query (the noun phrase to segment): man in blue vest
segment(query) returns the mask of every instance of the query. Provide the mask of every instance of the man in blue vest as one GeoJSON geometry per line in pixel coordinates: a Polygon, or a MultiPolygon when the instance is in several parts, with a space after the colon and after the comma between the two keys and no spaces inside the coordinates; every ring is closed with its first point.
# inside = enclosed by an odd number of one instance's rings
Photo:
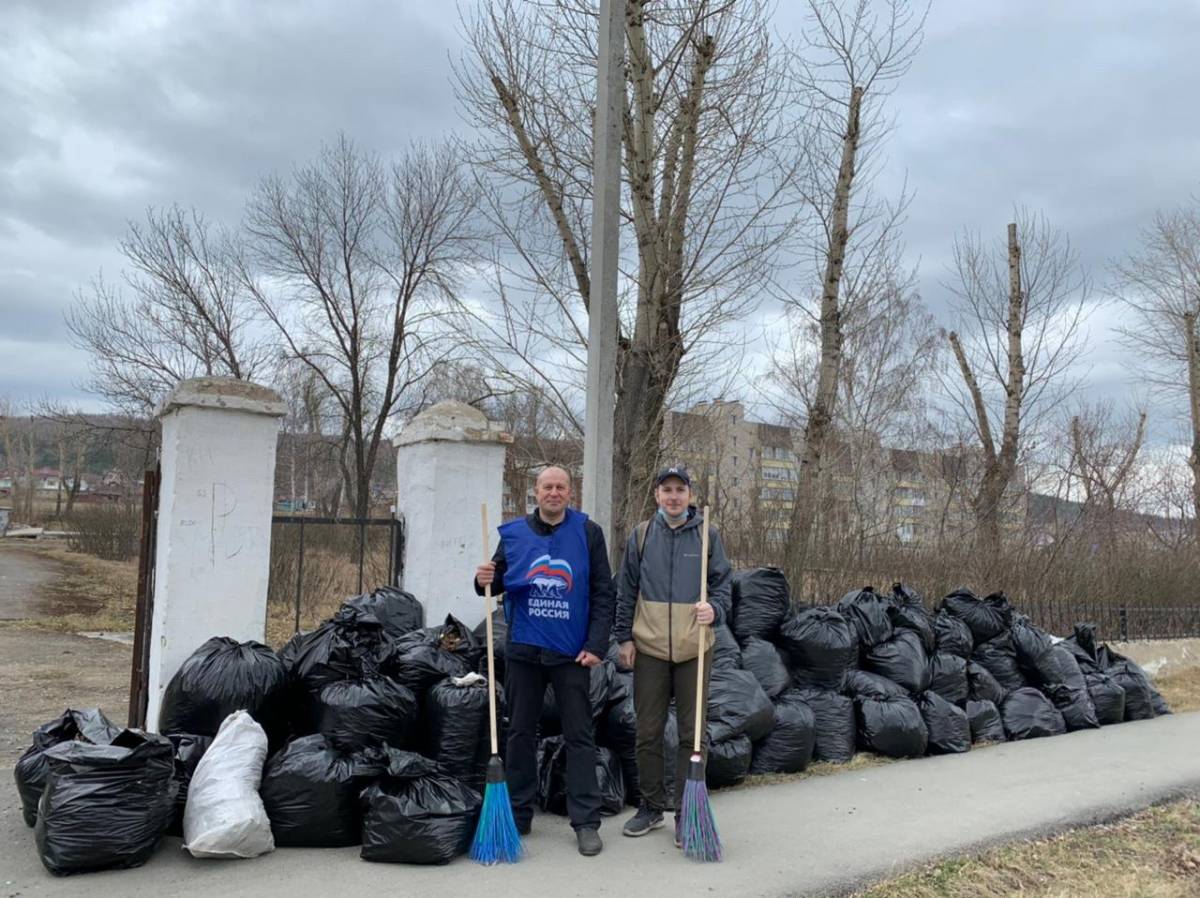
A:
{"type": "Polygon", "coordinates": [[[601,797],[595,767],[594,723],[589,693],[590,669],[599,665],[607,650],[613,615],[614,590],[604,535],[600,527],[583,513],[570,508],[571,478],[564,468],[552,465],[540,472],[535,485],[536,512],[500,526],[501,541],[491,561],[476,568],[475,589],[480,595],[490,582],[496,594],[503,593],[508,628],[505,692],[510,718],[506,764],[511,801],[518,829],[524,834],[530,830],[537,787],[536,734],[547,682],[552,684],[562,723],[566,755],[567,808],[581,855],[594,856],[603,849],[599,834],[601,797]]]}

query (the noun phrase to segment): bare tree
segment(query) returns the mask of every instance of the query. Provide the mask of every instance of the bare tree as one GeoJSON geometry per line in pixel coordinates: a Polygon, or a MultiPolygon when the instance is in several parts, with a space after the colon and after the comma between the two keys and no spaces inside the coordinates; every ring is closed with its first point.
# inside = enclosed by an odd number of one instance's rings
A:
{"type": "Polygon", "coordinates": [[[265,369],[270,349],[254,331],[254,305],[239,278],[230,234],[209,224],[199,212],[175,207],[148,210],[145,224],[132,223],[119,248],[129,267],[123,274],[124,291],[98,277],[78,297],[65,318],[72,344],[89,353],[92,376],[87,389],[129,414],[143,415],[152,411],[160,399],[181,380],[202,375],[226,375],[251,380],[265,369]]]}
{"type": "Polygon", "coordinates": [[[812,275],[820,278],[820,291],[800,290],[785,298],[791,306],[817,325],[819,348],[815,387],[804,402],[804,440],[785,554],[789,574],[799,582],[819,513],[818,492],[823,456],[835,423],[845,346],[845,328],[853,300],[870,303],[894,275],[893,252],[906,198],[888,206],[870,195],[872,155],[890,130],[883,103],[909,67],[921,43],[926,12],[902,0],[884,2],[882,14],[869,0],[808,0],[810,22],[805,35],[800,81],[806,116],[806,138],[794,185],[811,217],[800,249],[810,262],[812,275]]]}
{"type": "Polygon", "coordinates": [[[1196,538],[1200,540],[1200,337],[1196,324],[1200,308],[1200,203],[1156,215],[1153,224],[1142,232],[1140,249],[1113,265],[1119,298],[1132,317],[1132,322],[1120,331],[1140,372],[1165,394],[1187,399],[1191,452],[1189,459],[1193,482],[1191,515],[1196,538]]]}
{"type": "Polygon", "coordinates": [[[1088,278],[1079,268],[1078,257],[1065,234],[1051,227],[1044,218],[1019,209],[1016,222],[1009,224],[1006,244],[988,246],[976,235],[963,233],[954,246],[955,281],[948,285],[961,326],[945,335],[957,363],[958,382],[951,376],[946,379],[950,400],[971,424],[979,446],[979,475],[972,502],[978,543],[987,559],[995,559],[1001,547],[1002,519],[1028,437],[1075,387],[1070,370],[1082,352],[1081,329],[1088,302],[1088,278]]]}
{"type": "Polygon", "coordinates": [[[414,145],[390,167],[342,135],[311,163],[297,168],[289,178],[267,177],[248,206],[247,225],[251,245],[242,260],[242,280],[285,347],[285,354],[310,370],[335,405],[346,448],[344,477],[355,516],[366,517],[369,513],[372,475],[386,428],[394,415],[408,410],[414,388],[456,345],[444,323],[456,304],[460,283],[472,258],[474,197],[457,154],[451,147],[414,145]]]}
{"type": "MultiPolygon", "coordinates": [[[[784,149],[796,132],[789,113],[786,59],[770,38],[766,0],[626,1],[626,113],[624,121],[623,282],[614,431],[614,528],[625,533],[648,509],[666,409],[682,375],[706,375],[709,360],[730,356],[718,335],[756,305],[776,250],[791,224],[789,200],[783,189],[794,161],[784,149]]],[[[596,70],[596,8],[586,0],[551,0],[541,4],[491,0],[463,24],[470,46],[469,58],[457,67],[458,91],[469,119],[483,136],[471,152],[488,177],[484,211],[499,237],[495,261],[498,312],[479,316],[480,347],[490,350],[497,369],[513,379],[540,383],[577,429],[586,353],[586,316],[590,290],[588,250],[592,191],[592,125],[596,70]]]]}

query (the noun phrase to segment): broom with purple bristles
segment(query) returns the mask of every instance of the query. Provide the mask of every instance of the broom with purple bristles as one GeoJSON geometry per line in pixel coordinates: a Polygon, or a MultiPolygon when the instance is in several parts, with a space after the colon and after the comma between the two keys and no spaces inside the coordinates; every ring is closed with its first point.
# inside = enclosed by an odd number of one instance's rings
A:
{"type": "MultiPolygon", "coordinates": [[[[722,845],[713,814],[706,784],[703,757],[701,753],[704,713],[704,659],[707,631],[702,624],[699,629],[699,652],[697,662],[697,681],[693,753],[691,757],[680,809],[680,839],[684,856],[703,861],[720,861],[722,857],[722,845]]],[[[703,511],[700,592],[700,603],[707,602],[709,531],[709,509],[706,505],[703,511]]]]}
{"type": "MultiPolygon", "coordinates": [[[[523,852],[521,841],[513,813],[503,763],[499,755],[496,704],[492,585],[488,584],[485,588],[485,596],[491,753],[488,765],[482,808],[469,855],[481,864],[513,863],[519,860],[523,852]]],[[[487,519],[487,506],[483,503],[481,510],[484,553],[484,561],[488,562],[489,533],[487,519]]]]}

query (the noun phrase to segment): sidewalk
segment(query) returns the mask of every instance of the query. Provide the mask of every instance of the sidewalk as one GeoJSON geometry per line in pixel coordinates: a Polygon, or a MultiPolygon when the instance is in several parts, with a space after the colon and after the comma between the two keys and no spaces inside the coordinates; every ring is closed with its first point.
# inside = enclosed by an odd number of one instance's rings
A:
{"type": "Polygon", "coordinates": [[[1002,841],[1100,821],[1180,794],[1200,792],[1200,712],[979,750],[963,755],[906,761],[852,773],[716,794],[713,807],[726,844],[726,863],[705,865],[685,861],[671,845],[670,826],[637,840],[620,837],[618,817],[607,820],[601,831],[607,845],[601,857],[586,860],[576,854],[571,832],[562,818],[539,816],[527,844],[529,859],[511,867],[484,869],[464,858],[440,868],[369,864],[357,858],[357,849],[315,850],[286,849],[249,861],[196,861],[180,852],[178,840],[168,839],[144,868],[57,879],[46,873],[37,858],[32,833],[22,822],[10,770],[0,772],[0,898],[43,896],[158,898],[201,895],[207,898],[382,895],[468,897],[490,894],[521,896],[789,896],[830,894],[942,855],[966,851],[1002,841]]]}

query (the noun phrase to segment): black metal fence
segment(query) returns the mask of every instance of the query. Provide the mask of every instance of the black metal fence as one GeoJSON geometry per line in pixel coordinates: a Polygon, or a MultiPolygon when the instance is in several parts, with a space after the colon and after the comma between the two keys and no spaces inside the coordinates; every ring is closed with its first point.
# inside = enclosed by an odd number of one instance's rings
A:
{"type": "Polygon", "coordinates": [[[297,632],[305,622],[311,623],[332,613],[345,598],[380,586],[399,582],[403,575],[404,533],[402,522],[399,518],[336,518],[299,515],[275,515],[272,519],[272,549],[269,588],[269,619],[280,620],[284,604],[290,611],[290,623],[297,632]]]}
{"type": "Polygon", "coordinates": [[[1153,606],[1113,603],[1067,603],[1048,600],[1014,602],[1017,609],[1031,618],[1035,624],[1054,635],[1069,636],[1076,623],[1094,623],[1097,627],[1097,635],[1101,640],[1122,641],[1145,639],[1172,639],[1200,637],[1200,604],[1164,606],[1160,605],[1153,606]]]}

